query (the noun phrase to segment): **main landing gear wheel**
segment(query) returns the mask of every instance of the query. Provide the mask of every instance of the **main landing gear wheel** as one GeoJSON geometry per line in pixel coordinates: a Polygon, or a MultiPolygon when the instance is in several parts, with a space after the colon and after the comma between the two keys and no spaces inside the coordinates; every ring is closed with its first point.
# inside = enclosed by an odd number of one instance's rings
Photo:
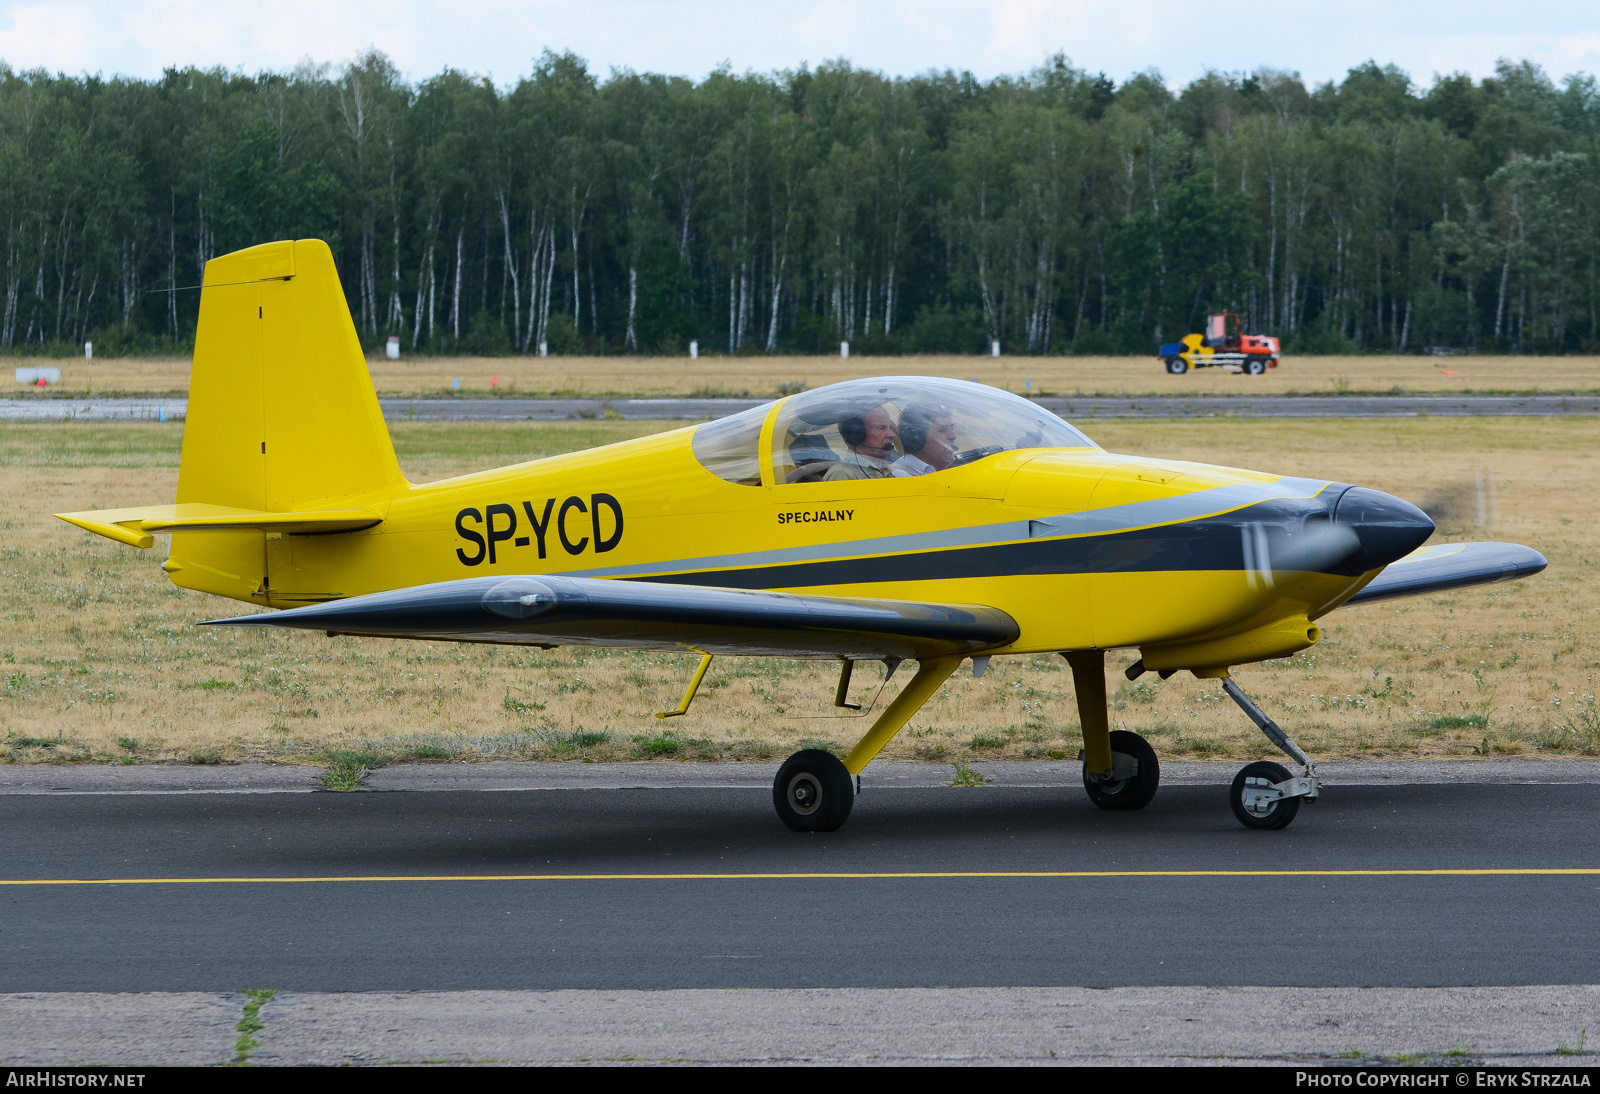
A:
{"type": "Polygon", "coordinates": [[[1110,734],[1114,776],[1109,781],[1091,775],[1085,762],[1083,772],[1084,786],[1091,800],[1101,808],[1116,810],[1141,810],[1153,799],[1159,784],[1159,764],[1154,750],[1145,739],[1135,733],[1115,730],[1110,734]]]}
{"type": "Polygon", "coordinates": [[[840,760],[825,750],[807,749],[793,754],[780,768],[773,783],[773,801],[780,820],[791,830],[799,832],[830,832],[840,827],[850,815],[855,794],[854,780],[840,760]]]}
{"type": "Polygon", "coordinates": [[[1169,357],[1165,359],[1166,371],[1171,374],[1180,375],[1186,373],[1189,367],[1186,361],[1180,357],[1169,357]]]}
{"type": "Polygon", "coordinates": [[[1287,827],[1297,816],[1303,798],[1297,796],[1271,801],[1254,800],[1254,804],[1247,804],[1246,792],[1253,788],[1265,788],[1291,779],[1291,772],[1279,764],[1266,761],[1258,761],[1245,766],[1234,778],[1230,792],[1230,804],[1236,818],[1247,828],[1261,830],[1278,830],[1287,827]]]}
{"type": "Polygon", "coordinates": [[[1260,357],[1249,357],[1244,364],[1244,370],[1246,374],[1254,376],[1263,374],[1267,368],[1267,364],[1265,360],[1260,357]]]}

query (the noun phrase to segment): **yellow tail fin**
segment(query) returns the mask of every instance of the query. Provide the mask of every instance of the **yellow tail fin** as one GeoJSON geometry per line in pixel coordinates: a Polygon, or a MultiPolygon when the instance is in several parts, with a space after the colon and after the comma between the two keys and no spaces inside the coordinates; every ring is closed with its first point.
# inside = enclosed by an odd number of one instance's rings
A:
{"type": "Polygon", "coordinates": [[[156,533],[171,532],[173,541],[164,569],[179,586],[262,604],[286,606],[344,596],[328,584],[328,558],[358,546],[331,533],[359,534],[382,523],[390,500],[409,487],[400,470],[328,246],[319,239],[269,243],[213,259],[206,266],[175,504],[57,515],[77,526],[131,546],[150,548],[156,533]]]}
{"type": "Polygon", "coordinates": [[[318,239],[269,243],[216,258],[206,265],[176,501],[219,505],[254,511],[342,508],[370,495],[387,495],[405,486],[328,246],[318,239]]]}

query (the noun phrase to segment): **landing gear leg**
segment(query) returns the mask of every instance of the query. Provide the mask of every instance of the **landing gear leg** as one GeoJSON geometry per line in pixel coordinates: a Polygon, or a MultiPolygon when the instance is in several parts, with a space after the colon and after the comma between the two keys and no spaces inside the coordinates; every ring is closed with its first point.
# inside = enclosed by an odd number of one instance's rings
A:
{"type": "Polygon", "coordinates": [[[1072,670],[1085,746],[1081,753],[1085,789],[1092,801],[1101,808],[1117,810],[1140,810],[1153,799],[1159,784],[1159,765],[1153,748],[1140,736],[1130,732],[1109,730],[1104,670],[1104,652],[1100,650],[1062,652],[1072,670]]]}
{"type": "Polygon", "coordinates": [[[1221,679],[1223,689],[1273,744],[1303,767],[1303,777],[1295,778],[1281,764],[1258,762],[1248,765],[1237,774],[1230,790],[1230,805],[1237,819],[1247,828],[1273,830],[1286,828],[1296,818],[1302,799],[1313,803],[1319,795],[1320,781],[1316,776],[1313,763],[1304,751],[1229,678],[1221,679]]]}
{"type": "MultiPolygon", "coordinates": [[[[834,831],[847,820],[860,786],[859,774],[962,662],[962,656],[921,659],[915,675],[842,762],[824,750],[803,750],[790,757],[780,768],[773,785],[774,805],[781,821],[794,831],[834,831]]],[[[843,680],[836,699],[843,697],[848,679],[843,680]]]]}

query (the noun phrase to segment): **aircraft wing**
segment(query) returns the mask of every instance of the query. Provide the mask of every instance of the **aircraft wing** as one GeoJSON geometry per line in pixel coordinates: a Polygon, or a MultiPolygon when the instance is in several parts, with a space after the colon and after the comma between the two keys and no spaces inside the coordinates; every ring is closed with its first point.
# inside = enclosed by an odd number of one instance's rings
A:
{"type": "Polygon", "coordinates": [[[1357,604],[1435,592],[1526,577],[1542,572],[1549,563],[1542,554],[1532,548],[1510,543],[1482,542],[1425,546],[1386,567],[1379,575],[1346,603],[1357,604]]]}
{"type": "Polygon", "coordinates": [[[983,606],[830,597],[637,581],[546,576],[464,579],[394,590],[276,612],[209,621],[209,625],[291,627],[349,635],[550,646],[572,644],[725,654],[857,659],[918,658],[966,653],[1007,645],[1018,637],[1019,627],[1007,613],[983,606]]]}

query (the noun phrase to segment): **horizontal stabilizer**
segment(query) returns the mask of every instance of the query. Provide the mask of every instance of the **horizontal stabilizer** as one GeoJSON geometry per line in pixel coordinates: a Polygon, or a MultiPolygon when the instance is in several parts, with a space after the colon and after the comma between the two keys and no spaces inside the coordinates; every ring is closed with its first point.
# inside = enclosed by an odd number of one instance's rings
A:
{"type": "Polygon", "coordinates": [[[266,512],[200,503],[180,503],[167,505],[56,514],[59,518],[84,529],[117,541],[141,548],[153,546],[153,533],[210,530],[255,530],[285,533],[325,533],[355,531],[375,526],[383,520],[379,514],[364,509],[345,509],[290,512],[266,512]]]}
{"type": "Polygon", "coordinates": [[[1532,576],[1544,570],[1549,563],[1542,554],[1528,547],[1512,543],[1481,542],[1477,543],[1445,544],[1424,547],[1387,566],[1377,577],[1346,603],[1356,604],[1429,593],[1532,576]]]}
{"type": "Polygon", "coordinates": [[[1018,638],[1019,628],[1009,615],[989,607],[811,596],[733,589],[587,578],[527,576],[503,578],[472,578],[377,593],[273,613],[210,621],[219,625],[291,627],[362,636],[468,641],[551,646],[568,644],[672,650],[694,649],[704,653],[861,659],[943,657],[1006,645],[1018,638]]]}

